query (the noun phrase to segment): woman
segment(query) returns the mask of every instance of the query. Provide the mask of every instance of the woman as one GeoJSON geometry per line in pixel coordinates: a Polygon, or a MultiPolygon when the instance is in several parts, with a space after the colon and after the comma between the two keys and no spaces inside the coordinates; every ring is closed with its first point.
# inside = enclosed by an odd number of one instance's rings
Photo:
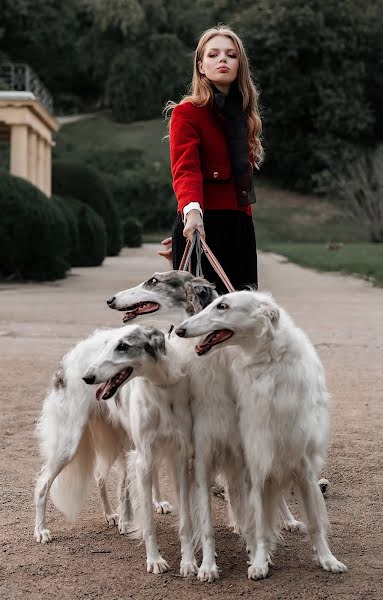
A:
{"type": "MultiPolygon", "coordinates": [[[[219,25],[203,33],[196,48],[191,93],[178,104],[168,103],[167,110],[173,109],[169,126],[171,167],[174,189],[178,202],[178,214],[173,227],[172,238],[163,241],[164,246],[172,243],[172,248],[158,253],[168,258],[173,257],[173,268],[178,269],[185,248],[186,238],[191,238],[196,230],[204,237],[221,264],[235,288],[249,284],[258,286],[256,245],[251,206],[255,199],[253,187],[253,167],[259,165],[262,159],[262,147],[260,139],[261,123],[257,105],[257,92],[251,79],[248,62],[242,42],[230,28],[219,25]]],[[[219,291],[227,291],[204,256],[202,266],[205,277],[216,284],[219,291]]]]}

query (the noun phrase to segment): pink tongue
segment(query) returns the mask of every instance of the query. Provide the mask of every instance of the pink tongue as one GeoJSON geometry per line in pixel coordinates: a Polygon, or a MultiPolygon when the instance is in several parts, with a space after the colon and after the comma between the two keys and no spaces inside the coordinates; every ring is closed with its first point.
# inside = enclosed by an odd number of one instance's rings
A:
{"type": "Polygon", "coordinates": [[[144,306],[140,306],[138,310],[139,310],[139,314],[143,314],[147,312],[151,312],[154,308],[157,308],[157,305],[154,303],[146,303],[146,305],[144,306]]]}
{"type": "Polygon", "coordinates": [[[100,385],[97,389],[96,392],[96,398],[98,401],[103,398],[101,397],[103,396],[106,389],[110,383],[110,380],[108,380],[100,385]]]}

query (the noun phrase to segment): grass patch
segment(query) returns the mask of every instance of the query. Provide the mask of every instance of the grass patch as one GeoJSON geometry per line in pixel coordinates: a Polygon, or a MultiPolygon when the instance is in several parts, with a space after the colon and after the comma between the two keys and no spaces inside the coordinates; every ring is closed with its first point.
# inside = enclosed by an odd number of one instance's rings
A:
{"type": "Polygon", "coordinates": [[[268,243],[261,248],[265,251],[271,251],[282,255],[286,257],[291,261],[303,266],[323,271],[334,271],[361,276],[372,281],[378,285],[383,287],[383,244],[361,243],[355,243],[345,244],[337,250],[329,250],[325,244],[313,243],[268,243]]]}
{"type": "Polygon", "coordinates": [[[165,120],[157,119],[145,121],[139,121],[128,124],[112,121],[110,114],[106,111],[98,113],[94,116],[86,119],[64,125],[59,131],[56,138],[55,156],[62,158],[69,158],[75,154],[80,154],[88,149],[98,148],[103,150],[120,151],[136,149],[142,151],[145,162],[152,163],[157,162],[169,166],[169,146],[168,141],[162,139],[167,132],[165,120]]]}

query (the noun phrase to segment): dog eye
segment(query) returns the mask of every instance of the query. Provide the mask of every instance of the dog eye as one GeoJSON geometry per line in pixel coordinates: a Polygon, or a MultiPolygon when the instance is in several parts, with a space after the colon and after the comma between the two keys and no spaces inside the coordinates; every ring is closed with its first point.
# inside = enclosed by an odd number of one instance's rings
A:
{"type": "Polygon", "coordinates": [[[153,277],[147,281],[147,284],[150,285],[154,285],[159,281],[154,277],[153,277]]]}
{"type": "Polygon", "coordinates": [[[130,346],[130,345],[124,342],[120,342],[116,348],[117,352],[118,351],[124,352],[129,350],[130,346]]]}
{"type": "Polygon", "coordinates": [[[219,310],[225,310],[229,308],[230,307],[226,304],[222,302],[220,303],[215,307],[219,310]]]}

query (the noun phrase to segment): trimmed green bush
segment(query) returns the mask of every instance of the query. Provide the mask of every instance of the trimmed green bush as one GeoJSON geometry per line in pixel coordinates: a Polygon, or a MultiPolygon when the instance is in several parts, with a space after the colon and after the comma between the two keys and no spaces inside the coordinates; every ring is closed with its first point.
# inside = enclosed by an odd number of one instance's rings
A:
{"type": "Polygon", "coordinates": [[[70,266],[67,255],[70,244],[68,225],[66,220],[58,206],[33,185],[23,179],[12,176],[5,172],[0,172],[0,276],[5,277],[13,276],[17,278],[40,280],[49,280],[63,278],[70,266]]]}
{"type": "Polygon", "coordinates": [[[123,222],[124,245],[128,247],[140,247],[142,244],[142,225],[138,220],[133,217],[129,217],[123,222]]]}
{"type": "Polygon", "coordinates": [[[78,227],[77,216],[71,205],[67,200],[57,196],[52,196],[51,200],[53,201],[60,210],[66,222],[68,231],[68,245],[66,257],[71,266],[78,266],[78,258],[80,251],[80,244],[78,227]]]}
{"type": "Polygon", "coordinates": [[[122,227],[118,212],[112,195],[105,182],[98,172],[91,167],[86,165],[62,161],[53,162],[52,183],[52,188],[54,193],[62,197],[76,198],[91,207],[103,220],[105,224],[107,235],[107,254],[112,256],[118,254],[122,246],[122,227]]]}
{"type": "Polygon", "coordinates": [[[54,200],[63,212],[75,225],[75,232],[72,237],[73,245],[71,249],[71,265],[76,267],[95,266],[101,265],[106,255],[107,234],[104,222],[98,214],[88,205],[74,198],[61,198],[54,195],[54,200]]]}
{"type": "Polygon", "coordinates": [[[130,217],[138,219],[141,223],[145,232],[163,231],[171,227],[176,214],[177,206],[173,193],[172,184],[169,170],[158,170],[147,164],[141,168],[117,177],[109,177],[108,181],[111,188],[123,222],[130,217]]]}

